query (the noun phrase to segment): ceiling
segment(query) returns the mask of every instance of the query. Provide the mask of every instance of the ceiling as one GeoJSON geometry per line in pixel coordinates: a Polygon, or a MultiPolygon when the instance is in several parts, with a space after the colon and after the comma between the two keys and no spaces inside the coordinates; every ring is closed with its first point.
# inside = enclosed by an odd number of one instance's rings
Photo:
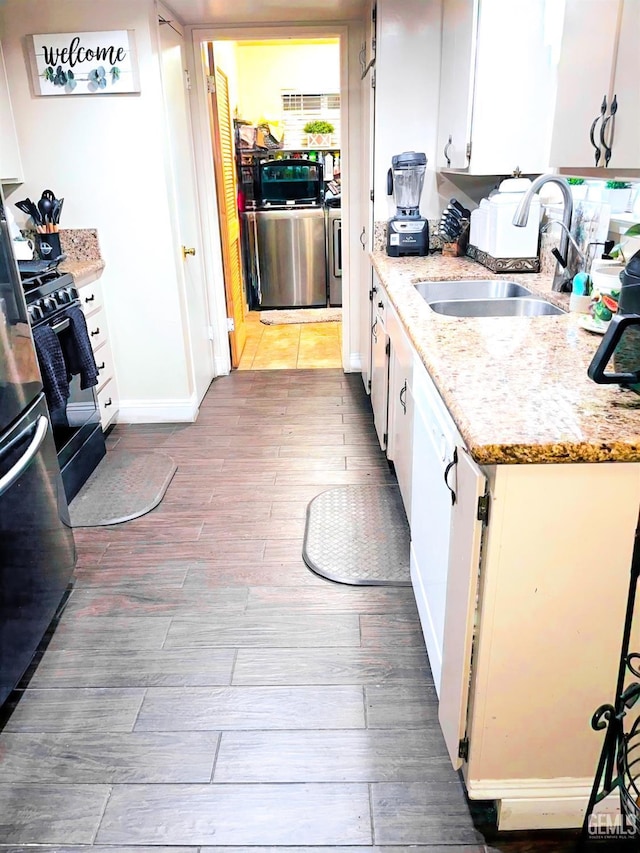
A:
{"type": "Polygon", "coordinates": [[[273,23],[305,23],[312,22],[358,20],[362,18],[365,0],[232,0],[169,0],[164,4],[174,11],[178,19],[184,24],[212,24],[239,25],[273,23]]]}

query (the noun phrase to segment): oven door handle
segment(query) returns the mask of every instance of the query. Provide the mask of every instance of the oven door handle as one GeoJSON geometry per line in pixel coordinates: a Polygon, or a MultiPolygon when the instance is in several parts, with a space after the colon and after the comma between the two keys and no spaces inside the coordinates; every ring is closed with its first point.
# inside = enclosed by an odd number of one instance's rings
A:
{"type": "Polygon", "coordinates": [[[341,228],[341,220],[336,219],[333,223],[333,275],[337,278],[342,276],[342,261],[341,228]]]}
{"type": "MultiPolygon", "coordinates": [[[[0,498],[19,479],[36,457],[46,436],[49,424],[47,417],[40,415],[35,425],[34,435],[27,449],[23,455],[9,470],[3,477],[0,477],[0,498]]],[[[22,437],[30,431],[33,427],[28,427],[18,438],[22,437]]]]}
{"type": "Polygon", "coordinates": [[[70,319],[66,318],[58,323],[52,324],[51,328],[54,333],[58,334],[70,326],[70,319]]]}

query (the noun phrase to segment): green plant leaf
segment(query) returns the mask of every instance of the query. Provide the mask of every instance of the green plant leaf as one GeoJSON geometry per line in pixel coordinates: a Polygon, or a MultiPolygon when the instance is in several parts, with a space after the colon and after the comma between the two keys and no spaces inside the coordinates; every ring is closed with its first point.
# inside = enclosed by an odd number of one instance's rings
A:
{"type": "Polygon", "coordinates": [[[634,225],[630,226],[630,228],[625,231],[625,236],[633,237],[640,236],[640,223],[635,223],[634,225]]]}

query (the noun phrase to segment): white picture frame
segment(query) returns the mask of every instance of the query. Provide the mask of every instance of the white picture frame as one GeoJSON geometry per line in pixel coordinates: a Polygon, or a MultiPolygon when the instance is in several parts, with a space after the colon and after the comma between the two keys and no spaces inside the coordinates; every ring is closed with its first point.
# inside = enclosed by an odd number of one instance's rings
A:
{"type": "Polygon", "coordinates": [[[106,95],[140,93],[140,88],[134,30],[116,30],[108,31],[35,34],[28,36],[28,48],[34,92],[40,96],[106,95]]]}

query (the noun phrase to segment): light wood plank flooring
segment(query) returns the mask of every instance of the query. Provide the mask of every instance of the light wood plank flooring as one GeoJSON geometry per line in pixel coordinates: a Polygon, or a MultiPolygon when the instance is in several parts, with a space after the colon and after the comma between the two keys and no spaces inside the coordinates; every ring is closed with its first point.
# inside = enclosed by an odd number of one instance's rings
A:
{"type": "Polygon", "coordinates": [[[260,311],[251,311],[246,315],[247,339],[239,367],[240,370],[309,369],[319,369],[342,368],[341,346],[342,322],[290,324],[282,325],[267,325],[260,323],[260,311]]]}
{"type": "Polygon", "coordinates": [[[240,372],[213,382],[194,425],[117,426],[109,438],[110,451],[158,448],[174,456],[179,468],[161,505],[145,517],[115,527],[76,531],[79,556],[74,588],[57,628],[30,679],[6,709],[0,741],[0,844],[14,851],[182,853],[310,852],[466,853],[570,850],[573,845],[561,834],[499,837],[488,828],[493,813],[468,805],[460,780],[449,763],[437,720],[436,697],[410,588],[362,588],[334,584],[311,574],[300,558],[307,501],[331,485],[394,482],[394,478],[378,446],[360,376],[345,376],[340,370],[280,371],[240,372]]]}

